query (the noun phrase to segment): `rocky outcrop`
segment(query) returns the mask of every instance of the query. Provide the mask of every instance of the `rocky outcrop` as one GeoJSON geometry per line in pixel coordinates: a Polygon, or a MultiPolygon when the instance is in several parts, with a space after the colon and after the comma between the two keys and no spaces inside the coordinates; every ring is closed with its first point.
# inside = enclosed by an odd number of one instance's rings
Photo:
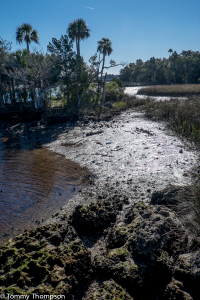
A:
{"type": "Polygon", "coordinates": [[[72,299],[79,287],[91,277],[92,271],[90,253],[83,244],[71,226],[66,223],[58,224],[43,226],[35,230],[28,230],[22,235],[16,238],[1,248],[0,261],[1,266],[0,287],[1,293],[6,294],[8,293],[22,295],[20,294],[33,295],[34,293],[42,295],[44,294],[51,295],[63,294],[68,299],[72,299]]]}
{"type": "Polygon", "coordinates": [[[100,199],[95,203],[93,203],[89,206],[84,206],[80,205],[76,207],[74,212],[70,220],[72,224],[77,229],[80,234],[85,235],[89,235],[97,233],[103,229],[106,228],[112,223],[116,221],[117,215],[122,208],[123,204],[122,199],[121,199],[116,196],[109,198],[111,199],[101,200],[103,196],[99,196],[100,199]]]}
{"type": "Polygon", "coordinates": [[[171,186],[159,192],[155,192],[152,197],[151,204],[147,205],[142,202],[137,202],[133,205],[128,207],[128,199],[120,194],[113,194],[105,192],[89,205],[78,205],[69,217],[63,213],[50,223],[34,230],[29,230],[12,240],[1,248],[0,255],[1,272],[0,277],[0,293],[23,294],[32,295],[36,293],[42,295],[65,295],[66,299],[82,299],[86,300],[101,299],[133,299],[137,300],[166,299],[199,299],[200,291],[200,241],[197,233],[199,229],[198,224],[195,220],[190,221],[192,225],[188,226],[194,205],[195,199],[192,189],[171,186]],[[196,232],[193,231],[196,225],[196,232]]]}

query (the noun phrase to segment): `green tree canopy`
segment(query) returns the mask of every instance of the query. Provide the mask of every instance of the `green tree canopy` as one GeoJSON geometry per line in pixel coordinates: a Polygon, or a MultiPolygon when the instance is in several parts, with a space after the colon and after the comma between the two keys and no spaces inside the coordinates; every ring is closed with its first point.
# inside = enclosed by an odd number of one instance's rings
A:
{"type": "Polygon", "coordinates": [[[112,43],[110,39],[108,38],[103,38],[99,41],[98,42],[97,52],[99,52],[103,54],[104,56],[108,55],[109,56],[112,52],[113,51],[112,47],[112,43]]]}
{"type": "Polygon", "coordinates": [[[101,52],[99,53],[103,54],[102,70],[101,73],[101,79],[102,81],[103,72],[105,64],[105,58],[107,54],[109,56],[112,52],[113,51],[112,47],[112,43],[110,39],[108,38],[102,38],[98,43],[97,52],[101,52]]]}
{"type": "Polygon", "coordinates": [[[183,50],[180,54],[175,51],[167,51],[173,53],[167,58],[157,58],[153,57],[145,62],[140,61],[142,60],[137,60],[136,63],[131,63],[124,68],[120,70],[120,79],[124,81],[131,82],[146,84],[170,84],[193,83],[200,83],[200,51],[190,51],[192,50],[185,51],[183,50]]]}
{"type": "Polygon", "coordinates": [[[91,30],[89,29],[87,24],[85,20],[81,18],[79,19],[77,19],[70,23],[67,30],[69,36],[72,40],[73,42],[76,41],[77,55],[78,56],[80,56],[80,41],[88,38],[89,36],[90,38],[90,32],[91,30]]]}
{"type": "Polygon", "coordinates": [[[27,23],[23,23],[21,26],[17,27],[16,34],[16,41],[20,44],[24,42],[26,42],[27,47],[27,51],[28,59],[29,61],[29,46],[32,41],[33,41],[38,44],[39,42],[39,38],[38,33],[35,29],[34,31],[31,25],[27,23]]]}

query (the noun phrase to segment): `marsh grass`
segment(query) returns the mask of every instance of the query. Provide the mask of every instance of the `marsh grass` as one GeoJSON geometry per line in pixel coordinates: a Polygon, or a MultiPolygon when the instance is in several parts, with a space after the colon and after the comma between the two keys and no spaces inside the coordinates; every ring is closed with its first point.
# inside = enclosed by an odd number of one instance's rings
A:
{"type": "Polygon", "coordinates": [[[131,107],[139,110],[144,112],[146,117],[158,121],[166,121],[170,124],[171,129],[194,142],[199,145],[200,143],[200,96],[193,99],[179,100],[181,99],[172,99],[168,101],[164,101],[156,102],[150,99],[137,99],[132,97],[131,107]]]}
{"type": "Polygon", "coordinates": [[[156,85],[150,86],[143,88],[139,89],[138,94],[141,94],[151,96],[168,96],[179,97],[184,96],[191,97],[195,95],[200,95],[200,84],[184,84],[180,85],[176,84],[177,85],[156,85]]]}
{"type": "Polygon", "coordinates": [[[195,142],[199,144],[200,142],[200,98],[193,100],[174,100],[154,103],[150,102],[146,108],[146,116],[151,118],[155,118],[161,120],[165,120],[169,121],[172,129],[195,142]]]}

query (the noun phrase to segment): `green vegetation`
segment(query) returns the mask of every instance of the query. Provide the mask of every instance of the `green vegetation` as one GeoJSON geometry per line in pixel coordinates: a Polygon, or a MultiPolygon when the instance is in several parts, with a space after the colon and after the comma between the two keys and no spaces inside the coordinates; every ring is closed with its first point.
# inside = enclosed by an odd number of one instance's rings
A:
{"type": "Polygon", "coordinates": [[[30,52],[29,46],[31,42],[39,43],[38,32],[32,28],[30,24],[25,23],[18,27],[16,31],[16,38],[17,42],[21,43],[25,42],[27,50],[11,52],[11,43],[0,38],[0,108],[8,111],[9,107],[21,110],[33,108],[37,110],[43,110],[47,108],[62,107],[63,112],[70,114],[79,114],[86,113],[90,110],[94,111],[98,108],[98,116],[102,111],[101,106],[106,104],[106,101],[112,102],[121,100],[123,96],[123,84],[119,79],[107,86],[106,77],[108,73],[104,71],[117,65],[112,59],[107,67],[106,64],[106,57],[112,53],[112,41],[108,38],[103,38],[97,42],[97,52],[90,58],[89,63],[86,63],[80,52],[80,41],[90,37],[90,30],[85,20],[78,19],[69,24],[66,35],[61,35],[60,39],[53,38],[49,44],[46,53],[41,53],[37,51],[30,52]],[[76,52],[73,51],[73,45],[74,41],[76,45],[76,52]]]}
{"type": "Polygon", "coordinates": [[[120,82],[119,84],[115,81],[113,81],[111,82],[107,84],[106,83],[105,90],[105,98],[107,102],[118,101],[122,100],[124,95],[124,88],[119,86],[120,82]]]}
{"type": "Polygon", "coordinates": [[[200,100],[198,97],[193,99],[179,100],[178,99],[166,101],[155,102],[149,99],[143,99],[142,101],[132,98],[132,107],[134,107],[145,112],[146,117],[156,120],[161,121],[163,120],[169,122],[170,127],[176,132],[187,138],[188,138],[197,143],[200,143],[200,100]]]}
{"type": "Polygon", "coordinates": [[[28,61],[29,59],[29,46],[32,41],[33,41],[38,44],[39,42],[38,32],[35,30],[33,30],[32,26],[29,24],[25,23],[23,24],[17,28],[16,35],[16,41],[19,43],[23,43],[23,41],[25,41],[27,45],[27,51],[28,61]]]}
{"type": "Polygon", "coordinates": [[[130,297],[122,287],[117,284],[112,280],[108,281],[103,282],[103,283],[96,292],[92,299],[103,300],[103,299],[122,300],[132,300],[134,299],[130,297]]]}
{"type": "Polygon", "coordinates": [[[190,51],[192,50],[184,51],[184,50],[179,54],[171,49],[168,50],[170,54],[169,58],[158,58],[152,57],[144,63],[141,59],[136,60],[136,63],[131,63],[125,67],[120,71],[120,79],[127,82],[133,82],[143,84],[172,84],[195,83],[199,83],[200,79],[200,51],[190,51]]]}
{"type": "Polygon", "coordinates": [[[116,248],[118,249],[111,250],[109,254],[109,256],[110,258],[116,256],[121,256],[119,257],[123,256],[121,257],[128,255],[129,253],[127,249],[125,248],[116,248]]]}
{"type": "Polygon", "coordinates": [[[196,142],[200,143],[200,104],[199,100],[195,100],[191,101],[188,100],[184,101],[176,101],[170,100],[172,101],[166,102],[152,103],[148,105],[146,112],[147,116],[169,121],[172,127],[178,132],[185,136],[190,138],[196,142]]]}
{"type": "Polygon", "coordinates": [[[124,101],[119,101],[121,102],[117,102],[113,103],[113,109],[116,110],[121,111],[127,109],[128,106],[126,102],[124,101]]]}
{"type": "Polygon", "coordinates": [[[60,235],[59,240],[52,237],[57,236],[59,228],[64,235],[69,231],[69,227],[64,226],[60,223],[56,224],[51,224],[32,231],[28,230],[3,246],[0,251],[0,264],[1,268],[0,285],[0,293],[5,294],[7,293],[21,295],[29,295],[33,293],[52,295],[65,294],[67,299],[71,299],[70,296],[77,292],[79,285],[87,278],[91,271],[90,266],[90,255],[79,238],[78,240],[75,232],[70,238],[69,242],[62,243],[62,238],[60,235]],[[41,242],[41,238],[48,240],[41,242]],[[66,269],[69,274],[64,274],[66,269]],[[38,243],[40,246],[38,251],[38,243]]]}
{"type": "Polygon", "coordinates": [[[90,29],[89,29],[85,20],[81,19],[78,19],[69,24],[67,31],[69,36],[69,38],[71,38],[73,42],[76,41],[77,55],[78,56],[80,56],[80,40],[83,40],[89,37],[90,37],[90,29]]]}

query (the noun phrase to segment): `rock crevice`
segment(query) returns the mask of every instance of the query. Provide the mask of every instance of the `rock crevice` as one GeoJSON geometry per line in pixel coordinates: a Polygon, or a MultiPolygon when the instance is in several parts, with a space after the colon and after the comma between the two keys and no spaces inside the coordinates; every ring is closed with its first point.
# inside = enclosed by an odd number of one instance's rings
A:
{"type": "Polygon", "coordinates": [[[81,299],[85,300],[100,299],[134,299],[138,300],[153,299],[199,299],[200,288],[198,283],[200,279],[200,252],[199,225],[195,218],[190,222],[191,217],[194,212],[195,198],[191,188],[171,186],[161,191],[153,193],[151,203],[147,205],[139,201],[124,210],[128,203],[128,198],[119,193],[105,192],[101,195],[92,194],[88,192],[87,200],[90,204],[76,206],[73,212],[69,216],[64,209],[45,225],[33,230],[27,230],[21,235],[11,240],[0,249],[0,293],[5,294],[32,295],[36,293],[42,295],[65,295],[66,299],[81,299]]]}

